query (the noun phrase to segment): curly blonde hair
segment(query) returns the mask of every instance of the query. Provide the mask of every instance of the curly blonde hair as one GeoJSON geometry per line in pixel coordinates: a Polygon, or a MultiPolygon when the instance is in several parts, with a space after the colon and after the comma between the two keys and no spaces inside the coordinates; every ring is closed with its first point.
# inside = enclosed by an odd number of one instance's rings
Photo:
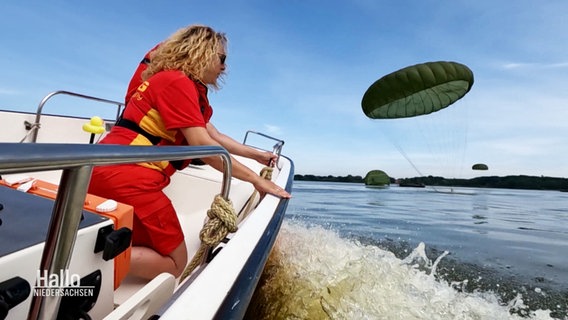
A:
{"type": "MultiPolygon", "coordinates": [[[[150,62],[147,68],[142,74],[142,79],[146,80],[156,73],[165,70],[180,70],[193,80],[202,82],[204,72],[214,63],[219,60],[218,51],[219,46],[227,50],[227,39],[224,33],[215,32],[211,27],[200,25],[192,25],[178,30],[158,46],[159,47],[150,54],[150,62]]],[[[219,82],[225,73],[223,72],[216,82],[209,85],[215,89],[219,89],[219,82]]]]}

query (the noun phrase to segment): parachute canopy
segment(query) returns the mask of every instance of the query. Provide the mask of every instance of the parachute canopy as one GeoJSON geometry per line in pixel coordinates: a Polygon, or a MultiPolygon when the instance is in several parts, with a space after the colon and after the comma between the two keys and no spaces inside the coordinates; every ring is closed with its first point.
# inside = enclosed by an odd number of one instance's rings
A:
{"type": "Polygon", "coordinates": [[[475,164],[472,166],[472,170],[488,170],[488,166],[487,165],[482,163],[477,163],[479,164],[475,164]]]}
{"type": "Polygon", "coordinates": [[[372,170],[367,173],[367,174],[364,179],[366,187],[367,186],[388,186],[390,183],[390,178],[384,171],[380,170],[372,170]]]}
{"type": "Polygon", "coordinates": [[[363,111],[369,118],[376,119],[401,118],[417,116],[435,112],[452,104],[464,96],[472,87],[474,80],[472,71],[466,66],[455,62],[439,61],[419,64],[407,67],[386,75],[375,82],[368,88],[363,97],[362,102],[363,111]]]}

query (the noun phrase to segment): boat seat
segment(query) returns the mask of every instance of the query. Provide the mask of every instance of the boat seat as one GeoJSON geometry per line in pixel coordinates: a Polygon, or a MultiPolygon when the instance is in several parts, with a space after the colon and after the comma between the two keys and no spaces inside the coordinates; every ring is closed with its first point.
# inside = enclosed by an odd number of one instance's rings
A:
{"type": "Polygon", "coordinates": [[[144,286],[107,316],[104,320],[120,320],[127,319],[131,320],[144,319],[148,319],[158,311],[160,307],[166,303],[173,294],[176,283],[174,276],[168,273],[162,273],[144,286]]]}
{"type": "MultiPolygon", "coordinates": [[[[87,194],[84,205],[84,209],[112,220],[116,231],[121,228],[127,228],[132,230],[133,220],[133,207],[122,203],[117,203],[116,209],[105,212],[101,212],[96,209],[99,205],[106,201],[107,199],[90,194],[87,194]]],[[[58,184],[38,179],[36,174],[32,172],[33,176],[26,174],[3,175],[4,180],[0,180],[0,185],[5,185],[15,189],[25,184],[18,181],[29,181],[33,180],[33,186],[24,192],[50,199],[55,200],[58,191],[58,184]]],[[[127,276],[130,266],[131,247],[129,247],[114,258],[114,289],[118,288],[123,279],[127,276]]],[[[51,181],[56,180],[53,174],[51,181]]],[[[58,174],[53,171],[51,173],[58,174]]]]}

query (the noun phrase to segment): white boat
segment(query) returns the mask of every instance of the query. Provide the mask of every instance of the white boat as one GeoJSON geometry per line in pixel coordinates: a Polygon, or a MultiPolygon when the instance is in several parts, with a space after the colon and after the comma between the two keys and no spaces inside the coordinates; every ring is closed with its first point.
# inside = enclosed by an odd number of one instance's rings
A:
{"type": "Polygon", "coordinates": [[[433,187],[427,191],[438,193],[454,194],[459,195],[474,195],[478,193],[473,190],[469,190],[467,189],[448,187],[433,187]]]}
{"type": "MultiPolygon", "coordinates": [[[[90,144],[91,133],[84,132],[83,127],[90,119],[43,113],[44,105],[55,96],[63,95],[108,104],[116,104],[118,117],[123,107],[122,103],[59,90],[46,96],[35,113],[0,110],[0,174],[3,178],[0,190],[0,319],[200,319],[239,319],[243,317],[278,233],[289,200],[267,195],[261,198],[250,184],[231,177],[230,155],[222,147],[140,147],[90,144]],[[237,216],[238,230],[225,236],[219,243],[204,246],[207,257],[199,260],[196,268],[186,277],[175,278],[170,274],[164,273],[149,281],[127,276],[130,250],[129,226],[132,211],[130,206],[86,194],[92,166],[117,163],[198,158],[216,155],[225,160],[225,171],[221,173],[206,165],[189,167],[176,173],[166,191],[173,203],[184,231],[190,261],[202,246],[199,234],[204,224],[218,218],[206,218],[217,194],[230,199],[237,216]]],[[[293,179],[293,161],[281,154],[284,141],[253,131],[245,133],[244,143],[249,144],[252,136],[269,141],[270,149],[280,156],[270,178],[279,186],[290,193],[293,179]]],[[[256,172],[263,170],[263,166],[250,159],[235,157],[256,172]]],[[[114,123],[115,118],[104,121],[107,128],[114,123]]]]}

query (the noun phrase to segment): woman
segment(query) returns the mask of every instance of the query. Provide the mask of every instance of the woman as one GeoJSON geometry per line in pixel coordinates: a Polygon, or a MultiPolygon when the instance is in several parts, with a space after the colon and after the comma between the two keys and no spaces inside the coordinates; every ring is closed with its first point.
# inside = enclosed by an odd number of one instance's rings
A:
{"type": "MultiPolygon", "coordinates": [[[[217,89],[219,77],[224,73],[227,40],[224,34],[216,32],[209,27],[196,25],[180,29],[162,43],[150,55],[151,60],[142,74],[143,82],[129,100],[120,120],[100,143],[132,145],[222,145],[231,153],[247,156],[265,164],[271,163],[275,156],[269,152],[262,152],[243,145],[220,133],[209,122],[213,112],[207,97],[208,86],[217,89]]],[[[135,212],[134,216],[130,274],[144,278],[150,279],[163,272],[168,272],[177,277],[182,273],[188,260],[184,235],[171,202],[162,191],[170,182],[170,177],[177,169],[181,169],[188,164],[164,161],[158,162],[95,167],[88,192],[132,205],[135,212]]],[[[261,177],[236,160],[232,159],[233,177],[252,183],[259,192],[272,194],[289,199],[290,195],[272,182],[261,177]]],[[[222,160],[218,157],[201,159],[218,170],[222,171],[222,160]]]]}

